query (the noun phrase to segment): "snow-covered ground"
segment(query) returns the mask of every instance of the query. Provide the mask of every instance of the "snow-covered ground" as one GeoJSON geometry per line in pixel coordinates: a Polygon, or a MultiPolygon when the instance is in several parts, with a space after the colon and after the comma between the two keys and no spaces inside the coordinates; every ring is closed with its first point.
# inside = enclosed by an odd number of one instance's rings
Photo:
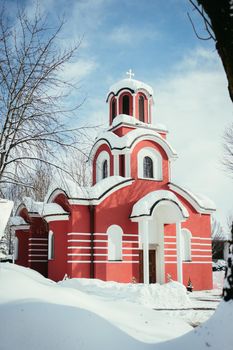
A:
{"type": "Polygon", "coordinates": [[[232,350],[232,342],[231,325],[233,318],[233,302],[221,302],[213,316],[206,323],[194,329],[181,316],[197,302],[218,304],[218,301],[204,300],[216,298],[213,293],[209,293],[206,299],[206,293],[192,293],[192,298],[188,297],[186,291],[180,284],[173,282],[163,285],[146,286],[133,284],[120,284],[113,282],[106,283],[98,280],[79,279],[67,280],[57,283],[49,280],[32,270],[6,263],[0,265],[0,350],[7,350],[17,349],[22,350],[48,350],[81,349],[85,350],[98,349],[127,349],[132,350],[152,348],[156,350],[181,350],[185,349],[200,350],[210,348],[216,350],[232,350]],[[180,309],[177,314],[165,314],[161,311],[152,309],[175,308],[180,309]]]}

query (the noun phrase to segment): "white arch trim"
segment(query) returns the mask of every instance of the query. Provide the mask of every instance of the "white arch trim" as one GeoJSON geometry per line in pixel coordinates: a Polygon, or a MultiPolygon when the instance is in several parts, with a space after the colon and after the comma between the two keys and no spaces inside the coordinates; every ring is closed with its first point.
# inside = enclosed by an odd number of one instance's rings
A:
{"type": "Polygon", "coordinates": [[[134,204],[130,217],[132,221],[137,221],[142,217],[152,217],[153,213],[153,211],[156,205],[165,200],[170,201],[174,203],[179,207],[182,218],[185,219],[189,217],[189,215],[188,211],[184,206],[178,199],[174,193],[166,190],[157,190],[159,191],[154,191],[141,198],[139,201],[134,204]]]}
{"type": "Polygon", "coordinates": [[[146,157],[150,157],[153,163],[153,178],[149,178],[152,180],[156,180],[158,181],[162,180],[163,175],[162,174],[162,157],[160,153],[156,150],[151,147],[145,147],[139,151],[137,157],[138,177],[140,178],[144,178],[144,158],[146,157]]]}
{"type": "Polygon", "coordinates": [[[131,131],[122,137],[117,136],[114,132],[108,131],[102,134],[93,146],[90,153],[90,158],[94,159],[93,158],[99,147],[103,144],[107,144],[113,152],[122,154],[130,149],[132,151],[137,144],[142,141],[147,140],[153,141],[161,146],[167,155],[169,159],[177,159],[177,154],[173,148],[170,145],[160,134],[153,130],[148,129],[148,130],[143,129],[139,128],[141,129],[136,129],[131,131]]]}

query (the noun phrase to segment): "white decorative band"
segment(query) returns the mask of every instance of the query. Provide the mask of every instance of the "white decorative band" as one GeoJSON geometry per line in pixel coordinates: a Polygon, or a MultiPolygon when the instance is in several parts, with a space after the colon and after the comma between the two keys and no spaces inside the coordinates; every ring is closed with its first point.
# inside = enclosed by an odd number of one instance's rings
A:
{"type": "MultiPolygon", "coordinates": [[[[212,262],[206,261],[184,261],[181,263],[190,264],[212,264],[212,262]]],[[[177,262],[175,261],[165,261],[165,264],[177,264],[177,262]]]]}
{"type": "Polygon", "coordinates": [[[34,240],[41,240],[46,241],[49,239],[45,238],[29,238],[29,241],[34,240]]]}
{"type": "Polygon", "coordinates": [[[29,246],[48,246],[48,244],[42,243],[29,243],[29,246]]]}
{"type": "Polygon", "coordinates": [[[46,257],[49,255],[47,254],[30,254],[27,256],[32,257],[46,257]]]}
{"type": "MultiPolygon", "coordinates": [[[[106,263],[104,264],[109,263],[109,264],[112,263],[124,264],[133,263],[137,263],[138,265],[139,261],[111,261],[105,260],[107,261],[94,261],[95,264],[102,263],[106,263]]],[[[75,260],[68,260],[67,263],[86,263],[90,264],[91,261],[75,260]]]]}
{"type": "Polygon", "coordinates": [[[49,261],[47,260],[27,260],[30,262],[43,262],[47,263],[49,261]]]}

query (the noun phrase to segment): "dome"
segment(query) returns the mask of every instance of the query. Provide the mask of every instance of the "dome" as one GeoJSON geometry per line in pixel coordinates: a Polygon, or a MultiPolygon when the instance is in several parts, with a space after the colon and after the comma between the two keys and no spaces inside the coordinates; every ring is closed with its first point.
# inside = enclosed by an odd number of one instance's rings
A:
{"type": "Polygon", "coordinates": [[[117,95],[119,91],[120,91],[123,89],[128,89],[132,91],[133,92],[135,92],[139,90],[144,90],[151,96],[153,95],[153,91],[152,87],[138,80],[137,80],[130,78],[125,78],[116,83],[111,86],[109,90],[108,96],[109,98],[110,93],[114,93],[114,95],[117,95]]]}

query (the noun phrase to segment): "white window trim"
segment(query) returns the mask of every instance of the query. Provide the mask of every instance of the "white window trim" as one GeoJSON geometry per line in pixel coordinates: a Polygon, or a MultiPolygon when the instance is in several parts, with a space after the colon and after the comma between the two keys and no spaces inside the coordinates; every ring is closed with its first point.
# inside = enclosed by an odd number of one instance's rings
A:
{"type": "Polygon", "coordinates": [[[53,231],[50,230],[48,236],[48,260],[53,260],[54,258],[54,246],[53,249],[53,258],[52,255],[52,244],[51,246],[52,239],[53,237],[53,245],[54,243],[54,235],[53,231]]]}
{"type": "Polygon", "coordinates": [[[14,260],[17,260],[18,259],[19,247],[19,241],[18,237],[15,236],[14,239],[14,250],[13,254],[14,260]]]}
{"type": "Polygon", "coordinates": [[[103,169],[103,164],[106,159],[107,161],[107,166],[108,178],[110,175],[110,156],[108,152],[106,151],[102,151],[98,156],[96,160],[96,182],[98,182],[103,179],[102,173],[103,169]]]}
{"type": "Polygon", "coordinates": [[[182,260],[183,262],[187,262],[192,261],[192,252],[191,247],[192,235],[190,231],[188,229],[184,228],[180,230],[182,231],[181,232],[182,250],[182,260]]]}
{"type": "Polygon", "coordinates": [[[108,241],[108,260],[111,261],[122,261],[122,255],[123,257],[122,250],[122,241],[123,231],[121,227],[117,225],[112,225],[107,229],[108,241]]]}
{"type": "Polygon", "coordinates": [[[158,181],[162,181],[163,177],[162,170],[162,157],[160,153],[158,151],[151,147],[145,147],[138,152],[137,158],[138,174],[138,178],[152,180],[158,181]],[[143,168],[143,161],[146,156],[151,158],[153,162],[153,178],[146,178],[144,177],[143,168]]]}

